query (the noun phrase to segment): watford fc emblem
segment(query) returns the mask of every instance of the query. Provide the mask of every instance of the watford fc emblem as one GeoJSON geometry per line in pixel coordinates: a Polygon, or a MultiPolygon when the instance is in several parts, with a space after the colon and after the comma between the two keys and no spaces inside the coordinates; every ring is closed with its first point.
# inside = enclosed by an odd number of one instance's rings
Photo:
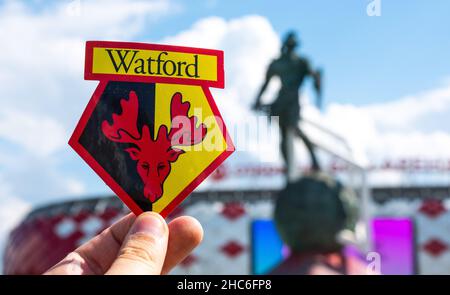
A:
{"type": "Polygon", "coordinates": [[[137,43],[89,41],[86,46],[85,79],[100,81],[69,141],[70,145],[104,181],[127,205],[136,214],[151,210],[166,216],[234,151],[234,147],[230,139],[223,121],[208,87],[224,87],[223,52],[215,50],[137,43]]]}

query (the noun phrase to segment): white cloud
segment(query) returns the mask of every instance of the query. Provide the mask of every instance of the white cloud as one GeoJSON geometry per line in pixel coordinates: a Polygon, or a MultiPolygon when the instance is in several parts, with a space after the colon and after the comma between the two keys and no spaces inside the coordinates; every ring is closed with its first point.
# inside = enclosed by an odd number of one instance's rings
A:
{"type": "Polygon", "coordinates": [[[363,151],[370,162],[377,162],[387,158],[394,159],[415,157],[429,159],[450,159],[450,133],[445,131],[450,123],[450,83],[437,88],[417,95],[413,95],[390,102],[363,106],[343,105],[334,103],[329,105],[323,117],[325,122],[347,138],[355,150],[363,151]],[[426,120],[435,122],[426,127],[421,123],[426,120]]]}
{"type": "Polygon", "coordinates": [[[86,188],[84,184],[78,180],[76,179],[67,179],[66,183],[67,187],[68,190],[70,194],[78,196],[86,193],[86,188]]]}
{"type": "Polygon", "coordinates": [[[25,148],[27,153],[35,154],[43,156],[47,156],[60,149],[66,144],[68,136],[67,133],[58,122],[51,118],[37,115],[30,112],[22,112],[18,110],[8,109],[0,110],[0,138],[25,148]]]}
{"type": "Polygon", "coordinates": [[[89,40],[132,40],[143,32],[150,32],[153,24],[162,17],[177,12],[180,8],[168,0],[136,1],[101,0],[99,1],[60,1],[52,3],[37,11],[29,6],[26,1],[9,1],[0,6],[0,34],[2,38],[2,53],[0,57],[0,83],[2,87],[2,95],[0,99],[1,105],[42,114],[50,114],[66,128],[72,127],[92,91],[95,82],[87,83],[83,81],[84,53],[84,41],[89,40]],[[70,13],[72,3],[79,3],[79,13],[70,13]]]}
{"type": "Polygon", "coordinates": [[[66,195],[82,192],[81,175],[70,175],[70,165],[78,166],[83,165],[80,161],[70,163],[66,160],[69,150],[67,141],[97,82],[83,81],[84,53],[84,41],[93,39],[108,40],[124,39],[131,40],[144,32],[151,30],[151,25],[163,17],[178,12],[181,8],[169,0],[133,0],[121,1],[117,0],[81,1],[74,0],[43,3],[37,7],[26,1],[7,1],[0,4],[0,34],[2,38],[2,53],[0,57],[0,84],[2,88],[0,119],[0,175],[7,179],[18,196],[39,202],[40,199],[56,195],[66,195]]]}
{"type": "MultiPolygon", "coordinates": [[[[428,116],[434,116],[440,113],[450,114],[450,83],[447,83],[446,86],[436,89],[424,92],[417,95],[411,95],[388,103],[371,105],[364,107],[364,108],[377,123],[379,127],[385,130],[400,130],[402,131],[415,130],[419,127],[417,123],[428,116]]],[[[446,122],[438,122],[442,124],[446,122]]]]}
{"type": "Polygon", "coordinates": [[[174,44],[182,44],[188,46],[210,48],[223,50],[225,58],[225,78],[226,88],[223,90],[214,90],[214,96],[217,97],[216,101],[229,111],[236,117],[236,111],[245,113],[242,115],[247,115],[250,104],[253,103],[256,93],[256,89],[259,87],[267,66],[271,60],[277,56],[279,52],[280,42],[279,37],[267,19],[263,17],[255,15],[250,15],[228,21],[218,17],[211,17],[203,19],[197,22],[188,30],[171,37],[162,40],[163,43],[174,44]]]}
{"type": "MultiPolygon", "coordinates": [[[[256,118],[250,107],[256,96],[257,90],[261,85],[266,68],[272,59],[278,56],[280,44],[279,37],[267,19],[257,15],[250,15],[228,21],[218,17],[210,17],[202,19],[195,23],[187,30],[183,31],[176,35],[162,40],[161,43],[218,49],[224,51],[225,67],[225,89],[211,89],[212,93],[230,132],[233,136],[233,131],[238,132],[251,125],[247,124],[256,118]]],[[[273,144],[269,143],[263,146],[259,143],[255,145],[253,141],[247,143],[264,150],[265,154],[253,153],[252,157],[256,160],[267,161],[277,159],[277,151],[270,148],[273,144]]],[[[276,80],[270,84],[265,98],[272,97],[277,87],[276,80]]],[[[247,158],[249,153],[236,152],[232,157],[237,161],[242,158],[247,158]]],[[[238,141],[242,138],[234,138],[238,149],[247,142],[238,141]]]]}

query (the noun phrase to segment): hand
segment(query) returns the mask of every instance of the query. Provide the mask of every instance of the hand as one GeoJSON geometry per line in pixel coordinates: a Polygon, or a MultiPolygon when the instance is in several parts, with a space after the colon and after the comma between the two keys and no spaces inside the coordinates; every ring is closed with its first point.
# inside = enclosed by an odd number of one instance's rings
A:
{"type": "Polygon", "coordinates": [[[78,248],[44,274],[69,275],[89,275],[112,274],[116,275],[131,274],[149,275],[154,274],[166,274],[189,254],[201,241],[203,237],[203,231],[199,222],[194,218],[185,216],[176,218],[167,225],[165,221],[159,214],[152,212],[145,212],[137,217],[132,213],[127,215],[97,236],[78,248]]]}

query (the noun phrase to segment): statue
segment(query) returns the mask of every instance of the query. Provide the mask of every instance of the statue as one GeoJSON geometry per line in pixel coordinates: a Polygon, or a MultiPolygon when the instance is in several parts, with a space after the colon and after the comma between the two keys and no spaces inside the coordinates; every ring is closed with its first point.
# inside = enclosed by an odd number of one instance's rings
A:
{"type": "MultiPolygon", "coordinates": [[[[321,101],[321,76],[320,71],[312,69],[307,59],[296,54],[295,49],[299,43],[294,32],[289,32],[284,40],[280,57],[271,62],[268,68],[265,80],[259,92],[253,107],[256,110],[262,110],[273,116],[278,116],[281,136],[281,150],[284,160],[287,173],[287,184],[281,191],[275,203],[274,218],[277,230],[282,240],[291,249],[291,255],[284,261],[272,270],[270,274],[313,274],[352,273],[347,267],[348,257],[345,257],[345,246],[339,238],[344,233],[353,232],[358,216],[358,201],[353,191],[347,188],[331,176],[321,171],[311,142],[299,127],[300,115],[299,90],[305,78],[312,77],[317,95],[316,103],[320,109],[321,101]],[[311,157],[312,170],[298,179],[292,178],[293,160],[293,142],[288,140],[294,135],[302,139],[311,157]],[[275,101],[269,105],[261,105],[261,97],[273,76],[278,76],[281,81],[281,88],[275,101]]],[[[356,272],[362,274],[365,269],[362,265],[356,272]]]]}
{"type": "Polygon", "coordinates": [[[310,155],[312,164],[312,170],[319,171],[320,167],[315,154],[313,145],[307,137],[298,126],[300,118],[299,90],[305,78],[309,76],[314,79],[314,85],[317,95],[317,104],[320,109],[321,101],[321,76],[320,71],[313,71],[310,66],[308,60],[296,54],[295,49],[299,43],[294,32],[289,32],[282,46],[280,57],[271,62],[267,71],[265,80],[257,96],[256,101],[253,107],[254,110],[264,110],[272,116],[278,116],[281,136],[281,142],[280,146],[283,157],[285,163],[285,167],[289,169],[290,162],[289,157],[287,136],[289,132],[293,132],[293,134],[301,138],[305,144],[310,155]],[[267,106],[261,105],[261,97],[268,85],[272,77],[277,76],[281,79],[281,88],[276,99],[271,105],[267,106]]]}

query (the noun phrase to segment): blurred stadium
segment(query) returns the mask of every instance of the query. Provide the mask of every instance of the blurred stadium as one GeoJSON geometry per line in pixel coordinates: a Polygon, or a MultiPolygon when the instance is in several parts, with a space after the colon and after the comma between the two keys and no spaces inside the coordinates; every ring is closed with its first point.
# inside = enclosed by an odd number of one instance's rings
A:
{"type": "MultiPolygon", "coordinates": [[[[326,173],[340,180],[357,194],[360,210],[356,230],[344,239],[344,244],[352,246],[356,249],[358,258],[363,264],[370,262],[370,253],[378,253],[381,258],[380,271],[384,274],[446,274],[450,268],[449,240],[448,235],[450,216],[448,209],[449,187],[410,182],[400,186],[370,186],[367,182],[368,173],[391,170],[401,171],[411,176],[449,168],[437,162],[425,164],[418,161],[404,161],[384,163],[379,167],[364,167],[352,158],[352,153],[344,140],[316,122],[306,121],[310,126],[308,130],[320,149],[320,158],[327,168],[326,173]]],[[[179,215],[195,216],[205,228],[205,241],[174,270],[172,274],[262,274],[268,272],[287,256],[283,243],[272,223],[275,202],[283,183],[283,167],[259,162],[248,162],[243,166],[239,160],[225,163],[210,176],[205,185],[198,189],[169,216],[168,221],[179,215]],[[260,188],[257,183],[265,183],[260,188]]],[[[102,196],[52,204],[33,210],[11,233],[4,254],[4,274],[40,274],[60,260],[68,253],[100,232],[130,210],[115,196],[102,196]]],[[[300,174],[307,172],[307,166],[298,161],[300,174]]],[[[317,231],[322,230],[317,223],[317,231]]]]}

